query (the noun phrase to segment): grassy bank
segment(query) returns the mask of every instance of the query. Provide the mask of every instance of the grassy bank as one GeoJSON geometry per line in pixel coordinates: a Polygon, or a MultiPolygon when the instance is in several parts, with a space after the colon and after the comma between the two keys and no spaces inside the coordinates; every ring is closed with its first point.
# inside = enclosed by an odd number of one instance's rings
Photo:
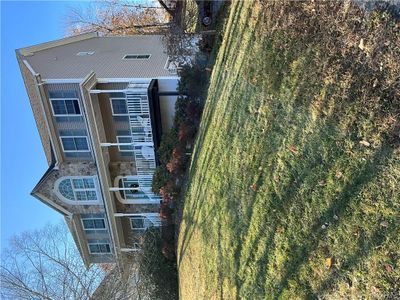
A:
{"type": "Polygon", "coordinates": [[[225,25],[225,33],[212,76],[208,97],[192,162],[178,245],[178,262],[181,299],[246,299],[361,298],[393,299],[400,294],[400,197],[399,102],[400,46],[399,26],[388,12],[380,11],[372,12],[368,17],[356,6],[331,2],[321,3],[233,1],[229,17],[225,25]]]}

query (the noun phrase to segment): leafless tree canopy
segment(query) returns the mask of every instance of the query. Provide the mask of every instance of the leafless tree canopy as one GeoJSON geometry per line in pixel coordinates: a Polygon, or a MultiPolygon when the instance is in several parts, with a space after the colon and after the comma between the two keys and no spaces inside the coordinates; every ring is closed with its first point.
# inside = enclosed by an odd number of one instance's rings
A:
{"type": "Polygon", "coordinates": [[[84,265],[67,229],[63,223],[58,225],[49,225],[43,229],[31,232],[26,232],[12,238],[9,248],[2,251],[0,275],[1,291],[1,299],[89,299],[91,295],[97,287],[104,276],[104,272],[95,266],[87,270],[84,265]]]}
{"type": "MultiPolygon", "coordinates": [[[[67,30],[67,35],[75,35],[95,31],[105,35],[124,35],[147,34],[160,34],[164,35],[164,42],[167,52],[171,59],[176,65],[180,65],[190,63],[192,57],[197,48],[196,44],[199,38],[196,34],[186,32],[185,25],[180,24],[179,19],[174,16],[176,12],[172,6],[167,4],[173,3],[174,1],[159,0],[148,3],[142,2],[135,4],[121,0],[100,0],[93,1],[84,9],[81,7],[72,7],[66,20],[67,30]]],[[[188,18],[194,18],[197,16],[191,16],[188,18]]]]}
{"type": "Polygon", "coordinates": [[[107,35],[124,35],[141,34],[162,33],[169,26],[171,18],[172,11],[164,2],[160,0],[161,5],[157,5],[153,2],[149,4],[142,2],[139,4],[133,4],[128,2],[116,0],[100,0],[98,1],[92,1],[85,9],[81,7],[72,7],[66,21],[68,35],[74,35],[94,31],[107,35]]]}

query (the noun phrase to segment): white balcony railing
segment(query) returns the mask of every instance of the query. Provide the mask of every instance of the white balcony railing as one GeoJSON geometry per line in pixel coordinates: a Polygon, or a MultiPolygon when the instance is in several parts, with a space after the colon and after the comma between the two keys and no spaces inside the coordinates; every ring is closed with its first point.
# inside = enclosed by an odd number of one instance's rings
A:
{"type": "Polygon", "coordinates": [[[145,193],[152,201],[159,201],[161,198],[157,195],[151,192],[152,178],[156,168],[156,160],[154,142],[151,124],[151,119],[149,101],[147,95],[147,88],[142,87],[141,84],[130,84],[126,92],[126,100],[129,119],[133,150],[135,161],[139,189],[145,193]]]}

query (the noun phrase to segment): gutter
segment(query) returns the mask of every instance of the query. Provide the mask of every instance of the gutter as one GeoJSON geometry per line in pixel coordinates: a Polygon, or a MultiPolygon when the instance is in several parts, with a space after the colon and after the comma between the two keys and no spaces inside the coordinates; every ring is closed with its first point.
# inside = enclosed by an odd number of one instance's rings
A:
{"type": "Polygon", "coordinates": [[[84,118],[88,131],[88,135],[96,161],[96,168],[99,176],[99,180],[101,185],[101,189],[100,189],[107,218],[108,224],[110,231],[110,235],[113,246],[115,256],[117,265],[120,268],[122,268],[118,259],[117,258],[117,254],[119,253],[114,232],[118,235],[117,231],[117,227],[116,223],[112,221],[113,215],[112,211],[112,207],[110,207],[105,194],[104,193],[105,185],[102,181],[102,173],[99,166],[99,157],[97,156],[96,149],[93,136],[92,129],[87,118],[89,117],[87,106],[85,100],[91,101],[90,94],[88,90],[87,93],[89,96],[89,100],[85,95],[85,88],[83,87],[86,82],[92,78],[90,77],[95,77],[95,74],[92,70],[82,81],[79,85],[81,94],[83,101],[83,107],[85,111],[85,118],[84,118]]]}

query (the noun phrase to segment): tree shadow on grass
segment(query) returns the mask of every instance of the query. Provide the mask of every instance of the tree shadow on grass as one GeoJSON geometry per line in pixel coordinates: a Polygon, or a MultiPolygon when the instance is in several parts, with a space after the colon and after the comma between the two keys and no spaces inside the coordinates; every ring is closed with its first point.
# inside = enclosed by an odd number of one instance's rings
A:
{"type": "MultiPolygon", "coordinates": [[[[338,200],[337,201],[333,201],[329,208],[325,210],[322,216],[315,219],[311,229],[305,234],[309,238],[305,244],[299,249],[295,253],[292,257],[291,261],[287,263],[287,268],[279,285],[280,287],[273,299],[279,299],[279,298],[288,286],[289,280],[294,279],[298,273],[302,265],[306,263],[310,253],[315,251],[318,246],[318,241],[326,234],[320,226],[335,213],[339,215],[344,212],[349,205],[354,199],[353,197],[359,193],[362,189],[364,187],[377,176],[379,175],[380,169],[379,165],[394,153],[392,148],[378,148],[371,159],[364,164],[353,177],[351,182],[348,183],[339,194],[334,197],[338,200]]],[[[308,291],[309,295],[312,296],[312,292],[308,291]]]]}
{"type": "MultiPolygon", "coordinates": [[[[381,246],[387,236],[389,236],[399,229],[397,227],[392,225],[390,229],[385,231],[378,227],[374,230],[371,236],[368,240],[361,238],[358,239],[358,244],[357,251],[352,255],[346,258],[341,262],[341,266],[340,271],[350,271],[354,269],[357,265],[363,262],[363,260],[367,258],[371,252],[375,250],[381,246]]],[[[342,278],[339,276],[334,276],[332,275],[320,283],[316,291],[317,295],[322,295],[333,288],[342,278]]],[[[397,290],[396,295],[399,295],[400,290],[397,290]]],[[[393,285],[393,291],[395,288],[393,285]]]]}

